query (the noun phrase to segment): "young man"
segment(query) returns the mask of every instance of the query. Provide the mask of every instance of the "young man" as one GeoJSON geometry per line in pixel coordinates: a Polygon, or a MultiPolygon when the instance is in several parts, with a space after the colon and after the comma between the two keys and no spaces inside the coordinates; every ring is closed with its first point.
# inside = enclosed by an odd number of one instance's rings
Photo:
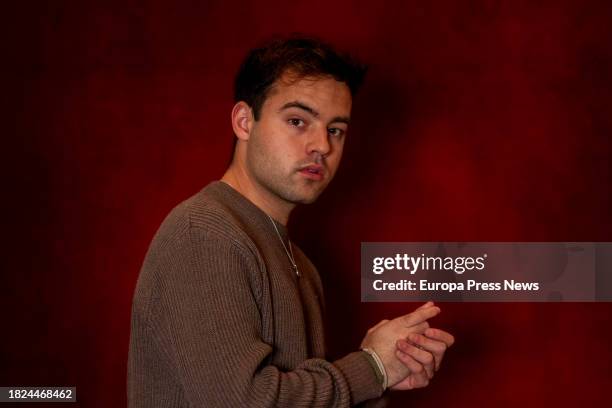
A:
{"type": "Polygon", "coordinates": [[[322,311],[323,291],[317,270],[299,248],[290,241],[286,226],[290,213],[297,204],[314,202],[333,178],[341,159],[350,117],[352,97],[363,79],[364,69],[322,43],[309,39],[294,38],[270,43],[249,53],[236,78],[235,105],[230,116],[236,139],[233,161],[220,181],[214,182],[173,210],[157,232],[144,261],[134,297],[128,373],[128,398],[130,407],[350,406],[380,397],[386,388],[405,390],[425,386],[438,367],[447,347],[454,343],[451,334],[429,327],[427,320],[440,311],[429,302],[412,313],[390,321],[384,320],[368,331],[359,350],[332,362],[325,360],[322,311]]]}

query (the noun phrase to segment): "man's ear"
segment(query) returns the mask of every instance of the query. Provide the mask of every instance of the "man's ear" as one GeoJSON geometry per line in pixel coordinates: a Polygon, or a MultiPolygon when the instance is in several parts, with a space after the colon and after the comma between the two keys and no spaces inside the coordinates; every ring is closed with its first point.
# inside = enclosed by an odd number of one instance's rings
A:
{"type": "Polygon", "coordinates": [[[247,103],[243,101],[238,101],[234,106],[231,113],[231,117],[232,125],[234,133],[239,140],[245,141],[249,139],[254,120],[252,110],[247,103]]]}

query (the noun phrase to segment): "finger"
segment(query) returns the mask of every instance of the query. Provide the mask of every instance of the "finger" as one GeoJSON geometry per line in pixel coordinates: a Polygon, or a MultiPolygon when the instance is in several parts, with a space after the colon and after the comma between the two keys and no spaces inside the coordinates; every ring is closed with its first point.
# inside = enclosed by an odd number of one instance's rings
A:
{"type": "Polygon", "coordinates": [[[415,309],[417,310],[424,309],[432,306],[435,304],[431,301],[429,301],[427,302],[419,307],[419,308],[415,309]]]}
{"type": "Polygon", "coordinates": [[[436,306],[433,306],[421,309],[418,309],[411,313],[398,318],[405,327],[413,326],[414,325],[420,323],[433,317],[440,313],[440,308],[436,306]]]}
{"type": "Polygon", "coordinates": [[[404,353],[408,355],[421,364],[423,368],[427,374],[428,378],[432,378],[434,374],[434,357],[429,351],[423,350],[404,340],[400,339],[396,343],[397,348],[404,353]]]}
{"type": "Polygon", "coordinates": [[[410,342],[414,343],[417,347],[421,348],[429,352],[433,355],[434,359],[434,367],[436,371],[439,369],[442,360],[447,347],[446,343],[438,340],[431,339],[420,334],[412,333],[407,338],[410,342]]]}
{"type": "Polygon", "coordinates": [[[421,363],[420,363],[411,356],[398,348],[396,351],[396,356],[401,363],[408,368],[409,372],[410,372],[410,376],[423,374],[425,373],[424,368],[421,363]]]}
{"type": "Polygon", "coordinates": [[[426,387],[429,383],[430,380],[427,375],[423,372],[422,374],[414,376],[412,382],[413,388],[421,388],[426,387]]]}
{"type": "Polygon", "coordinates": [[[390,388],[392,390],[409,390],[417,388],[421,388],[426,386],[430,383],[425,373],[417,374],[412,374],[406,377],[406,378],[390,388]]]}
{"type": "Polygon", "coordinates": [[[410,334],[415,333],[423,334],[429,327],[429,323],[427,322],[422,322],[418,324],[410,327],[406,327],[400,328],[399,335],[399,337],[406,338],[410,335],[410,334]]]}
{"type": "Polygon", "coordinates": [[[423,374],[416,375],[414,374],[410,375],[400,382],[389,389],[393,390],[410,390],[418,388],[426,387],[429,383],[429,379],[427,378],[426,374],[422,373],[423,374]]]}
{"type": "Polygon", "coordinates": [[[440,329],[430,328],[425,331],[424,335],[432,339],[444,342],[448,347],[452,346],[455,342],[455,338],[449,333],[440,329]]]}

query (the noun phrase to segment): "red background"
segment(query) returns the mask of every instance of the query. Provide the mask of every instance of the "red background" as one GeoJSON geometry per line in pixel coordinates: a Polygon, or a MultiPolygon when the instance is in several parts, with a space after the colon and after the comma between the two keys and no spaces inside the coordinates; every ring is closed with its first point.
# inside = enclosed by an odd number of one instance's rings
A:
{"type": "MultiPolygon", "coordinates": [[[[8,113],[3,132],[4,216],[0,357],[0,385],[76,385],[82,407],[124,407],[131,296],[145,251],[161,220],[173,206],[222,174],[230,154],[232,137],[229,118],[233,74],[247,50],[273,34],[297,31],[315,34],[357,54],[372,66],[365,86],[355,102],[346,156],[337,179],[316,204],[298,210],[291,223],[292,235],[318,265],[326,287],[331,358],[356,349],[366,329],[380,320],[410,311],[414,304],[360,304],[359,253],[361,241],[611,241],[612,68],[611,7],[609,2],[511,2],[483,1],[457,2],[336,2],[314,0],[286,2],[102,2],[98,5],[78,1],[23,3],[3,12],[3,111],[8,113]]],[[[612,385],[611,304],[448,304],[434,324],[455,333],[457,341],[429,388],[397,395],[393,406],[608,406],[605,391],[612,385]]]]}

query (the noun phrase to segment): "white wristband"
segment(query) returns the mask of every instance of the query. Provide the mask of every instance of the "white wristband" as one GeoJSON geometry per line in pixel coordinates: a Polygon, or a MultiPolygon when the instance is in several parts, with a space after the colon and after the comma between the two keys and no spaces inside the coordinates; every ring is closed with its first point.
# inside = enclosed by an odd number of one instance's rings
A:
{"type": "Polygon", "coordinates": [[[362,350],[370,355],[374,360],[381,374],[382,374],[383,382],[382,387],[383,385],[383,390],[386,390],[388,385],[388,379],[386,371],[381,359],[380,358],[376,352],[372,349],[366,348],[362,348],[362,350]]]}

